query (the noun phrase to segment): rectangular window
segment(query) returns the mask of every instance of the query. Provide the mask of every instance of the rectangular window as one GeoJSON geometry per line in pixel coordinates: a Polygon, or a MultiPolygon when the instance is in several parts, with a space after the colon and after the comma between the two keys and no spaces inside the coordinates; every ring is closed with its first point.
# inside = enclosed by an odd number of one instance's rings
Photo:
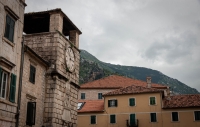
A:
{"type": "Polygon", "coordinates": [[[150,97],[150,105],[155,105],[156,104],[156,100],[155,97],[150,97]]]}
{"type": "Polygon", "coordinates": [[[150,113],[150,118],[151,122],[157,122],[156,113],[150,113]]]}
{"type": "Polygon", "coordinates": [[[200,120],[200,111],[194,111],[195,118],[195,122],[196,121],[200,120]]]}
{"type": "Polygon", "coordinates": [[[129,106],[135,106],[135,98],[129,98],[129,106]]]}
{"type": "Polygon", "coordinates": [[[90,121],[92,122],[89,123],[93,124],[96,124],[96,116],[94,115],[90,117],[90,121]]]}
{"type": "Polygon", "coordinates": [[[108,107],[117,107],[117,100],[116,99],[114,100],[108,100],[108,107]]]}
{"type": "Polygon", "coordinates": [[[8,73],[4,71],[0,68],[0,97],[2,98],[6,98],[6,94],[7,84],[8,77],[8,73]]]}
{"type": "Polygon", "coordinates": [[[136,125],[136,123],[135,114],[130,114],[130,123],[131,127],[132,125],[136,125]]]}
{"type": "Polygon", "coordinates": [[[110,115],[110,123],[116,123],[116,116],[114,115],[110,115]]]}
{"type": "Polygon", "coordinates": [[[102,93],[98,93],[98,99],[102,99],[102,93]]]}
{"type": "Polygon", "coordinates": [[[36,102],[28,102],[27,105],[27,112],[26,121],[26,125],[30,125],[29,126],[35,125],[35,121],[36,109],[36,102]]]}
{"type": "Polygon", "coordinates": [[[5,71],[0,67],[0,97],[2,98],[6,98],[6,96],[8,85],[8,79],[9,81],[10,79],[10,86],[9,101],[14,103],[15,101],[16,84],[16,75],[12,74],[11,73],[11,78],[9,79],[9,74],[9,73],[5,71]]]}
{"type": "Polygon", "coordinates": [[[9,41],[13,42],[14,32],[15,21],[7,14],[6,17],[6,21],[5,32],[4,37],[8,39],[9,41]]]}
{"type": "Polygon", "coordinates": [[[178,112],[172,112],[172,121],[179,121],[178,118],[178,112]]]}
{"type": "Polygon", "coordinates": [[[29,81],[34,84],[35,82],[35,78],[36,68],[34,66],[30,65],[30,74],[29,81]]]}
{"type": "Polygon", "coordinates": [[[81,99],[85,99],[85,93],[81,93],[81,99]]]}

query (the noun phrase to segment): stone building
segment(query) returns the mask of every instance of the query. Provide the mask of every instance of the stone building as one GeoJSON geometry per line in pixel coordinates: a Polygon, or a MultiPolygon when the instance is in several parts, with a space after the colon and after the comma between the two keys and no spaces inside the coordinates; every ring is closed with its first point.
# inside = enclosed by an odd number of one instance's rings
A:
{"type": "MultiPolygon", "coordinates": [[[[38,76],[39,81],[34,84],[28,83],[26,87],[30,86],[28,89],[23,87],[25,91],[22,95],[23,100],[22,103],[23,106],[24,100],[28,99],[34,102],[30,104],[32,116],[30,118],[26,117],[26,124],[23,116],[27,116],[29,112],[27,103],[27,109],[20,114],[21,118],[20,125],[27,125],[27,121],[32,121],[28,125],[32,125],[37,124],[41,126],[53,127],[70,126],[75,127],[77,122],[77,105],[79,82],[79,52],[80,54],[79,45],[79,36],[81,32],[73,23],[62,11],[61,9],[56,9],[40,12],[28,13],[24,15],[24,32],[26,33],[24,43],[37,54],[45,61],[47,61],[50,65],[47,69],[45,75],[45,81],[43,81],[43,75],[45,71],[45,66],[41,67],[41,72],[38,76]],[[44,110],[43,115],[41,115],[36,111],[35,115],[35,106],[36,110],[44,110]],[[42,95],[37,94],[38,91],[31,91],[32,88],[40,90],[42,95]],[[38,121],[33,121],[37,116],[39,121],[43,119],[43,123],[38,121]],[[44,106],[40,103],[43,98],[44,100],[44,106]],[[45,89],[43,84],[46,82],[45,89]],[[30,90],[29,92],[26,90],[30,90]],[[39,106],[40,109],[37,108],[39,106]]],[[[37,69],[33,69],[34,71],[39,68],[35,66],[38,63],[31,60],[26,60],[23,64],[28,66],[26,70],[28,70],[30,64],[37,69]]],[[[31,77],[24,74],[23,78],[31,77]]],[[[35,77],[33,76],[36,80],[37,76],[35,77]]]]}
{"type": "Polygon", "coordinates": [[[24,15],[24,11],[26,4],[25,5],[25,0],[0,0],[0,127],[14,127],[16,123],[17,120],[15,116],[17,116],[18,104],[18,93],[20,74],[20,69],[21,49],[21,45],[23,29],[24,15]]]}

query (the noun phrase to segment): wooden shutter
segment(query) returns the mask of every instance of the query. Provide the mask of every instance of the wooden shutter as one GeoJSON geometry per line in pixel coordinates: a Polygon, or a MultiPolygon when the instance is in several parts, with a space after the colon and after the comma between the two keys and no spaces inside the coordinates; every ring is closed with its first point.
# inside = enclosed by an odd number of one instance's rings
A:
{"type": "Polygon", "coordinates": [[[110,123],[115,123],[116,122],[115,119],[115,115],[110,115],[110,123]]]}
{"type": "Polygon", "coordinates": [[[30,125],[35,125],[35,120],[36,106],[36,102],[28,102],[27,105],[27,112],[26,121],[26,125],[32,126],[30,125]]]}
{"type": "Polygon", "coordinates": [[[156,113],[152,113],[150,114],[151,118],[151,122],[156,122],[157,121],[156,118],[156,113]]]}
{"type": "Polygon", "coordinates": [[[150,104],[153,105],[155,104],[155,97],[150,97],[150,104]]]}
{"type": "Polygon", "coordinates": [[[6,17],[6,27],[4,36],[9,40],[12,42],[13,42],[14,32],[15,21],[8,15],[6,17]]]}
{"type": "Polygon", "coordinates": [[[16,74],[15,76],[12,72],[11,76],[10,87],[10,91],[9,98],[10,102],[13,102],[14,104],[15,100],[15,96],[16,86],[16,74]]]}
{"type": "Polygon", "coordinates": [[[135,99],[134,98],[130,98],[129,101],[129,105],[131,106],[135,106],[135,99]]]}
{"type": "Polygon", "coordinates": [[[35,78],[36,68],[34,66],[30,65],[30,75],[29,80],[30,82],[35,83],[35,78]]]}
{"type": "Polygon", "coordinates": [[[91,124],[96,124],[96,116],[91,116],[91,124]]]}
{"type": "Polygon", "coordinates": [[[108,100],[108,107],[111,107],[110,102],[112,100],[108,100]]]}
{"type": "Polygon", "coordinates": [[[130,114],[130,125],[135,125],[135,114],[130,114]]]}
{"type": "Polygon", "coordinates": [[[115,105],[117,108],[118,105],[117,100],[115,100],[115,105]]]}

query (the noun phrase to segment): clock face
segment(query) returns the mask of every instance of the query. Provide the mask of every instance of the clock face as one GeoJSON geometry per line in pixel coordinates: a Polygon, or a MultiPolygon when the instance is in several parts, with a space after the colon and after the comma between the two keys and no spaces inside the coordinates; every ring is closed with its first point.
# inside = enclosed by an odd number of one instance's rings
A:
{"type": "Polygon", "coordinates": [[[67,48],[66,53],[66,63],[68,70],[72,72],[74,70],[75,64],[74,66],[75,60],[75,58],[73,50],[71,48],[67,48]]]}

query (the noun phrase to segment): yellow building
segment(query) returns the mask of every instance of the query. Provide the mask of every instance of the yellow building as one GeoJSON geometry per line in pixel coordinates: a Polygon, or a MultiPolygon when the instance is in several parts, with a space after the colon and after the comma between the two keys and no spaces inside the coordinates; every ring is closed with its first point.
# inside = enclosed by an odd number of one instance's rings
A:
{"type": "Polygon", "coordinates": [[[115,90],[107,93],[103,95],[105,101],[99,100],[80,100],[78,107],[78,127],[138,127],[189,127],[187,126],[194,127],[200,127],[200,94],[194,95],[181,95],[169,96],[169,90],[165,89],[165,90],[148,87],[132,85],[130,86],[115,90]]]}

